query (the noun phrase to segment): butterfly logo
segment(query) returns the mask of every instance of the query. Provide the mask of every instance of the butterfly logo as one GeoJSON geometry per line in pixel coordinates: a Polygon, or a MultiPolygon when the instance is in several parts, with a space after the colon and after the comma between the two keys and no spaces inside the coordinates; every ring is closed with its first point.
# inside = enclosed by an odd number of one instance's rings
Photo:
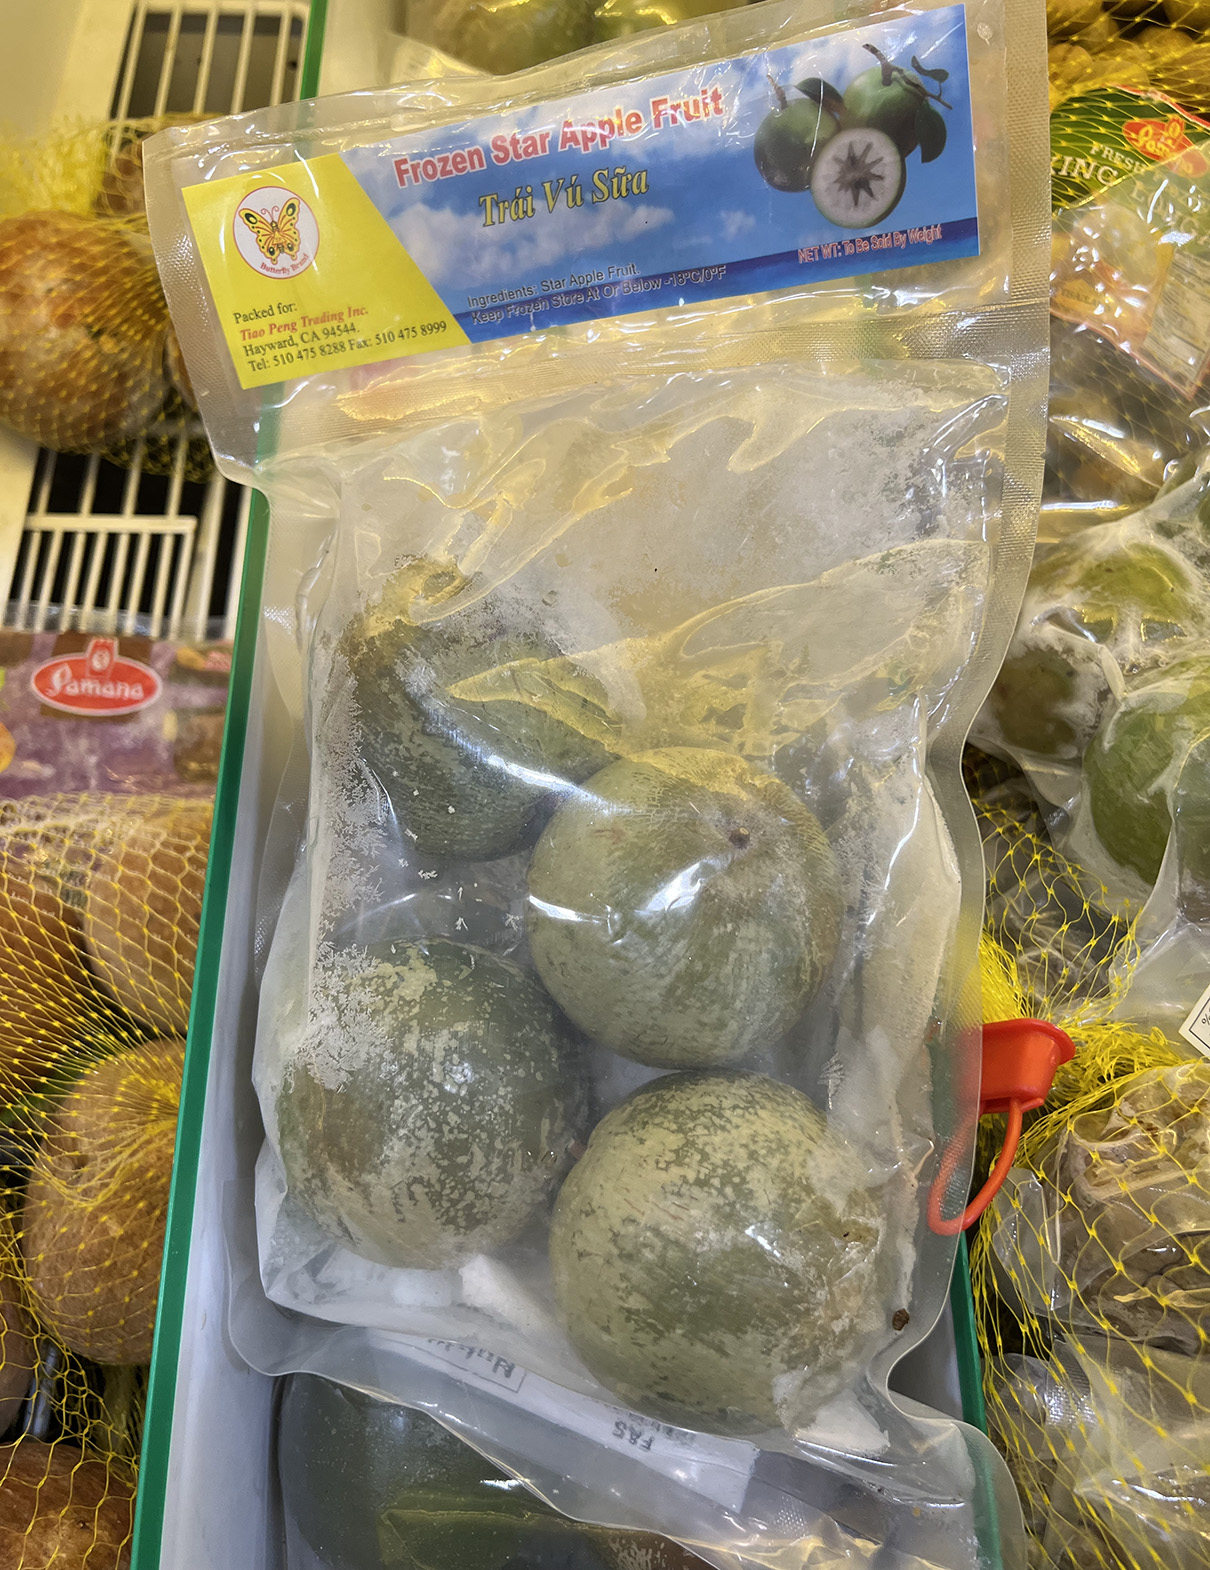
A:
{"type": "Polygon", "coordinates": [[[252,232],[260,252],[271,264],[275,264],[283,255],[291,259],[297,257],[301,244],[301,236],[298,224],[300,205],[299,198],[291,197],[278,208],[265,208],[258,212],[247,207],[240,208],[238,215],[252,232]]]}
{"type": "Polygon", "coordinates": [[[292,190],[275,184],[262,186],[244,195],[236,205],[232,218],[235,248],[245,263],[261,276],[278,281],[299,275],[314,263],[320,238],[316,217],[308,203],[292,190]]]}

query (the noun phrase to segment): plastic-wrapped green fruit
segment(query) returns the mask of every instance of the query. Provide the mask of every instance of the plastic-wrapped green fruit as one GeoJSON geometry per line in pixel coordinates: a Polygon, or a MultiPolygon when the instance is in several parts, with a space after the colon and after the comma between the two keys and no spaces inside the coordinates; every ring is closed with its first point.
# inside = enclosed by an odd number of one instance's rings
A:
{"type": "Polygon", "coordinates": [[[378,601],[350,625],[340,643],[353,677],[360,722],[360,753],[391,801],[402,830],[423,854],[473,859],[507,855],[523,843],[539,805],[565,782],[580,781],[604,765],[612,755],[598,738],[609,731],[601,690],[536,628],[517,630],[495,596],[485,595],[465,609],[441,614],[441,608],[468,590],[468,580],[452,565],[412,558],[390,579],[378,601]],[[478,696],[464,695],[472,682],[478,696]]]}
{"type": "Polygon", "coordinates": [[[425,944],[381,943],[344,961],[330,980],[316,983],[312,1006],[323,1025],[317,1044],[289,1068],[276,1108],[280,1151],[291,1195],[328,1234],[364,1258],[404,1268],[444,1268],[511,1241],[525,1226],[557,1185],[583,1124],[586,1094],[581,1066],[556,1011],[542,990],[517,967],[481,949],[436,939],[425,944]]]}
{"type": "Polygon", "coordinates": [[[593,33],[595,41],[614,40],[644,30],[671,25],[742,5],[746,0],[604,0],[593,11],[593,33]]]}
{"type": "Polygon", "coordinates": [[[782,192],[801,192],[808,189],[817,152],[838,132],[837,120],[821,104],[806,96],[789,98],[778,88],[778,106],[765,117],[758,129],[754,141],[754,157],[758,171],[767,184],[782,192]]]}
{"type": "Polygon", "coordinates": [[[1159,872],[1172,824],[1170,793],[1191,746],[1210,731],[1210,667],[1202,664],[1171,670],[1163,680],[1129,695],[1105,720],[1085,757],[1085,779],[1093,824],[1104,847],[1118,863],[1135,871],[1148,884],[1153,884],[1159,872]]]}
{"type": "Polygon", "coordinates": [[[1173,832],[1178,859],[1178,900],[1181,910],[1190,921],[1203,922],[1210,920],[1210,734],[1191,745],[1172,795],[1173,832]]]}
{"type": "Polygon", "coordinates": [[[1162,651],[1162,646],[1196,631],[1205,619],[1191,572],[1176,554],[1144,541],[1089,540],[1081,537],[1040,557],[1032,569],[1024,610],[1026,622],[1015,638],[990,695],[990,705],[1007,745],[1048,758],[1080,758],[1095,733],[1112,690],[1096,646],[1104,647],[1124,670],[1136,670],[1162,651]]]}
{"type": "Polygon", "coordinates": [[[477,69],[496,74],[514,73],[585,47],[592,42],[591,0],[468,0],[439,0],[422,30],[427,41],[477,69]]]}
{"type": "Polygon", "coordinates": [[[528,1489],[425,1414],[309,1374],[297,1374],[285,1381],[278,1426],[278,1461],[289,1546],[297,1534],[328,1570],[502,1570],[601,1570],[601,1558],[614,1570],[706,1570],[701,1561],[677,1544],[650,1534],[584,1526],[557,1514],[528,1489]]]}
{"type": "Polygon", "coordinates": [[[799,1018],[832,964],[840,929],[841,901],[836,864],[818,821],[783,781],[731,754],[705,749],[667,747],[612,764],[565,801],[545,830],[534,852],[529,875],[528,925],[534,965],[555,1002],[590,1036],[627,1057],[655,1066],[686,1067],[733,1061],[782,1037],[799,1018]]]}
{"type": "Polygon", "coordinates": [[[376,1570],[387,1565],[416,1570],[495,1570],[530,1548],[553,1540],[574,1555],[578,1534],[575,1524],[560,1518],[517,1481],[496,1470],[475,1451],[427,1415],[303,1373],[287,1380],[279,1417],[279,1470],[287,1522],[331,1570],[376,1570]]]}
{"type": "Polygon", "coordinates": [[[1051,603],[1045,620],[1109,648],[1126,668],[1137,662],[1140,645],[1162,643],[1189,633],[1205,618],[1193,576],[1177,556],[1157,545],[1128,540],[1096,555],[1084,537],[1047,555],[1031,571],[1028,604],[1051,603]]]}
{"type": "Polygon", "coordinates": [[[594,1376],[637,1409],[689,1427],[740,1433],[805,1420],[854,1376],[886,1321],[879,1281],[879,1254],[886,1225],[882,1202],[850,1147],[835,1136],[807,1096],[773,1079],[739,1071],[715,1070],[663,1076],[641,1088],[600,1122],[558,1196],[549,1240],[554,1289],[564,1326],[594,1376]]]}
{"type": "Polygon", "coordinates": [[[1005,743],[1014,750],[1053,759],[1078,760],[1092,738],[1111,689],[1094,648],[1041,642],[1027,635],[1014,639],[989,696],[989,706],[1005,743]]]}

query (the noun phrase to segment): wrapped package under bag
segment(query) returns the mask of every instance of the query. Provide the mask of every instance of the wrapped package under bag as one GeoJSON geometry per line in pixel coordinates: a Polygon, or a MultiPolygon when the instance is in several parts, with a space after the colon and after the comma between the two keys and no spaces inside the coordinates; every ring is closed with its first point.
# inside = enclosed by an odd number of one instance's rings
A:
{"type": "Polygon", "coordinates": [[[1019,1527],[1006,1473],[981,1435],[888,1394],[888,1370],[937,1320],[954,1249],[925,1222],[932,1184],[947,1216],[964,1204],[979,1091],[973,971],[982,891],[979,846],[960,779],[961,742],[1003,651],[1022,586],[1039,495],[1046,358],[1045,148],[1040,25],[986,1],[838,23],[805,5],[761,6],[643,36],[503,81],[468,77],[290,107],[163,135],[146,152],[150,224],[189,369],[223,471],[262,488],[273,512],[260,641],[296,730],[261,878],[262,986],[254,1077],[267,1138],[252,1184],[231,1213],[232,1340],[264,1372],[311,1371],[427,1411],[571,1517],[678,1538],[718,1565],[799,1566],[835,1554],[898,1567],[1019,1562],[1019,1527]],[[1037,65],[1010,99],[1004,53],[1037,65]]]}

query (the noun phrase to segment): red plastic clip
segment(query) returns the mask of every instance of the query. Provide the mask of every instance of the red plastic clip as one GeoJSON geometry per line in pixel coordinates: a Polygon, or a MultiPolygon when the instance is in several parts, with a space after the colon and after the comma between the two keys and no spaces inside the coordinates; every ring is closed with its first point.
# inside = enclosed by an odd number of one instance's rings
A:
{"type": "Polygon", "coordinates": [[[984,1212],[1001,1187],[1015,1157],[1020,1140],[1024,1112],[1040,1107],[1049,1093],[1058,1067],[1074,1059],[1075,1047],[1070,1037],[1055,1025],[1029,1018],[985,1024],[982,1031],[982,1074],[979,1116],[1001,1113],[1008,1114],[1004,1142],[996,1162],[981,1190],[957,1217],[942,1218],[940,1206],[968,1140],[955,1139],[944,1154],[930,1194],[928,1210],[929,1225],[936,1234],[952,1236],[969,1228],[984,1212]]]}

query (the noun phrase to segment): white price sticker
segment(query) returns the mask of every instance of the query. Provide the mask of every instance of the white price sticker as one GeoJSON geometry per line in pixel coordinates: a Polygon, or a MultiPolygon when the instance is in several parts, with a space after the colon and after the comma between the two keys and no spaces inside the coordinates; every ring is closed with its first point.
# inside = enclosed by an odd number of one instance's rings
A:
{"type": "Polygon", "coordinates": [[[1180,1035],[1206,1057],[1210,1057],[1210,986],[1206,987],[1180,1028],[1180,1035]]]}
{"type": "Polygon", "coordinates": [[[410,1355],[431,1366],[452,1367],[464,1378],[493,1389],[519,1392],[527,1377],[527,1372],[512,1360],[485,1348],[434,1338],[399,1336],[391,1339],[403,1345],[410,1355]]]}
{"type": "Polygon", "coordinates": [[[746,1441],[720,1438],[666,1424],[643,1415],[572,1392],[489,1349],[451,1341],[394,1333],[380,1333],[381,1339],[416,1360],[512,1399],[532,1414],[605,1447],[641,1459],[646,1466],[729,1509],[741,1509],[758,1450],[746,1441]]]}
{"type": "Polygon", "coordinates": [[[1210,259],[1189,249],[1180,249],[1173,255],[1153,316],[1142,345],[1142,353],[1162,375],[1180,390],[1191,396],[1205,375],[1210,357],[1210,259]]]}

